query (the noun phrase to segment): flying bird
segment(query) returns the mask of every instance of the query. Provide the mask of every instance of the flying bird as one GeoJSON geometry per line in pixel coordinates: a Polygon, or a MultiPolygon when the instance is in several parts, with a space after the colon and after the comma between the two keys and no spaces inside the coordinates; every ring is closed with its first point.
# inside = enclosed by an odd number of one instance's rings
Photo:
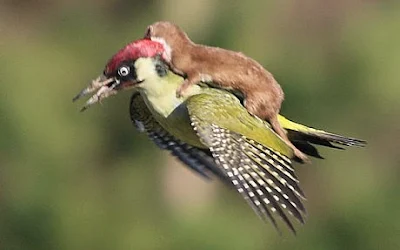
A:
{"type": "MultiPolygon", "coordinates": [[[[243,100],[231,92],[201,83],[189,87],[184,96],[177,96],[176,92],[183,82],[183,77],[171,71],[164,59],[165,55],[162,44],[146,39],[142,39],[130,43],[114,55],[108,62],[102,75],[95,80],[72,100],[76,100],[91,93],[95,93],[88,100],[82,111],[105,98],[126,89],[134,89],[130,104],[130,116],[137,129],[145,133],[162,149],[168,150],[185,164],[205,178],[216,176],[239,193],[262,220],[269,221],[278,229],[277,218],[281,218],[291,231],[296,232],[291,218],[295,218],[298,222],[303,223],[306,212],[303,202],[305,195],[301,188],[293,167],[293,160],[296,159],[292,149],[281,137],[276,134],[269,123],[249,113],[243,105],[243,100]]],[[[315,146],[319,145],[334,148],[342,148],[346,146],[364,146],[367,142],[311,128],[291,121],[278,114],[278,120],[292,143],[305,154],[313,157],[322,158],[315,146]]]]}

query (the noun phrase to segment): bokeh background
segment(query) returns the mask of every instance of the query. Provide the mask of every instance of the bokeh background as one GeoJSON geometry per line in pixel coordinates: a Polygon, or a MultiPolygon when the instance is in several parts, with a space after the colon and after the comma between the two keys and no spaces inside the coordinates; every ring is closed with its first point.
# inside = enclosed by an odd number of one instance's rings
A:
{"type": "Polygon", "coordinates": [[[166,0],[162,1],[94,0],[2,0],[0,6],[0,249],[59,249],[231,249],[400,249],[400,157],[399,152],[400,130],[400,1],[356,0],[321,1],[313,0],[294,1],[166,0]],[[274,74],[286,92],[282,113],[293,120],[330,131],[367,140],[369,147],[340,151],[321,149],[327,160],[315,160],[312,165],[296,165],[297,171],[307,198],[308,217],[305,226],[297,225],[298,236],[286,231],[280,236],[271,225],[263,225],[237,194],[216,181],[206,181],[193,173],[157,147],[131,125],[128,113],[129,91],[111,98],[83,113],[78,111],[83,103],[73,104],[71,98],[101,72],[109,57],[128,42],[142,36],[147,25],[158,20],[171,20],[183,27],[194,41],[241,51],[259,61],[274,74]]]}

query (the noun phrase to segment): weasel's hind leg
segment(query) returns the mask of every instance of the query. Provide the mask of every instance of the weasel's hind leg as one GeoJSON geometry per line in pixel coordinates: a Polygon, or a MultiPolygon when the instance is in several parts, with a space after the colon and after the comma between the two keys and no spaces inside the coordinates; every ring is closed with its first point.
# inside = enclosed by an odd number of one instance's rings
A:
{"type": "Polygon", "coordinates": [[[304,163],[309,161],[308,157],[293,145],[288,138],[286,132],[281,126],[277,118],[282,100],[281,99],[275,100],[272,98],[273,96],[264,93],[260,96],[259,94],[258,96],[251,92],[246,98],[244,102],[244,105],[248,111],[250,113],[264,120],[268,121],[271,125],[272,129],[282,138],[287,145],[291,147],[297,160],[304,163]]]}
{"type": "Polygon", "coordinates": [[[269,120],[270,123],[272,128],[286,143],[289,146],[293,149],[295,157],[298,158],[299,161],[303,163],[307,163],[310,162],[310,161],[307,156],[294,146],[288,138],[286,133],[282,127],[281,126],[277,118],[277,116],[275,116],[269,120]]]}

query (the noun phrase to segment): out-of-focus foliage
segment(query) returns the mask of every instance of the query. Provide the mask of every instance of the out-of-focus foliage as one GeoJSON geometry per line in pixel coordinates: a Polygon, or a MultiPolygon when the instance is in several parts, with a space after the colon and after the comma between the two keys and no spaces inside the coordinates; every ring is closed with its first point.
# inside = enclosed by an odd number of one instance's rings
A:
{"type": "Polygon", "coordinates": [[[400,130],[400,5],[398,1],[240,1],[218,0],[199,1],[191,0],[137,1],[118,0],[106,1],[78,1],[56,0],[16,1],[6,0],[0,4],[0,249],[283,249],[400,249],[400,156],[399,152],[400,130]],[[307,206],[309,214],[306,226],[298,226],[298,237],[285,233],[280,237],[269,224],[264,226],[235,192],[215,182],[204,181],[161,152],[131,125],[128,115],[129,92],[112,98],[82,114],[78,112],[81,104],[73,104],[70,99],[93,78],[100,74],[108,58],[126,43],[142,36],[147,25],[155,21],[166,19],[176,22],[184,28],[195,41],[241,51],[263,63],[276,77],[287,93],[282,112],[288,117],[305,124],[335,132],[368,140],[368,148],[343,151],[322,150],[327,160],[315,160],[312,165],[296,166],[303,187],[308,196],[307,206]]]}

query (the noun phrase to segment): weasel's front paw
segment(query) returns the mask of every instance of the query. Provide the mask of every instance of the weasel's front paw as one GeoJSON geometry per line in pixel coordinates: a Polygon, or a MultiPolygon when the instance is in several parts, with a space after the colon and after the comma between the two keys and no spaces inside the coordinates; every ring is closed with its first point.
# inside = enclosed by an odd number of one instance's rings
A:
{"type": "Polygon", "coordinates": [[[186,80],[177,90],[176,92],[176,96],[179,98],[184,96],[185,92],[186,92],[190,85],[186,80]]]}

